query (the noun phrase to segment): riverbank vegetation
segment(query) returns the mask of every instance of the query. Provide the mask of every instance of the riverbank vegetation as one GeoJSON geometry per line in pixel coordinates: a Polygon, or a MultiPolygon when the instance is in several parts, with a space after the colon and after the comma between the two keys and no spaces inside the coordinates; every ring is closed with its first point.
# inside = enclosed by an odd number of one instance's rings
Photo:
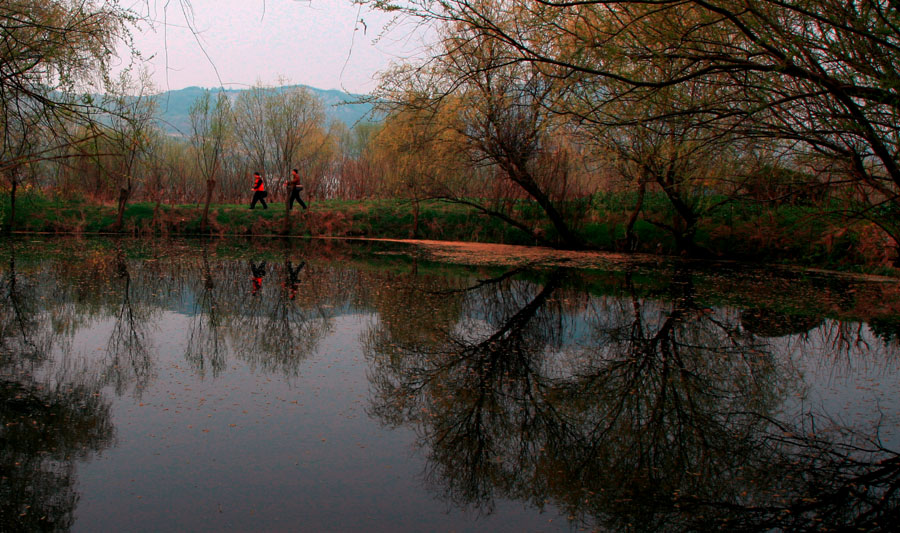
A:
{"type": "MultiPolygon", "coordinates": [[[[117,205],[81,199],[51,197],[31,192],[21,196],[15,226],[22,232],[58,234],[125,234],[135,236],[278,236],[444,240],[529,245],[538,244],[531,235],[467,205],[438,200],[420,201],[416,217],[411,200],[325,200],[313,203],[307,212],[295,208],[287,218],[283,202],[273,202],[268,209],[249,209],[247,204],[214,204],[209,207],[207,226],[203,229],[204,203],[160,205],[149,202],[133,202],[125,208],[122,227],[117,226],[117,205]]],[[[703,257],[802,265],[832,269],[892,274],[890,249],[882,247],[877,226],[824,215],[819,205],[772,205],[766,202],[732,202],[715,210],[698,222],[696,242],[705,252],[703,257]]],[[[586,249],[621,252],[676,254],[679,246],[670,234],[643,219],[634,224],[635,244],[628,245],[626,233],[631,209],[638,199],[634,193],[591,197],[577,231],[586,249]]],[[[532,219],[536,231],[551,235],[554,227],[538,215],[540,207],[522,200],[514,209],[522,219],[532,219]]],[[[643,200],[646,217],[671,218],[671,206],[661,194],[647,194],[643,200]]],[[[0,198],[0,213],[8,213],[8,204],[0,198]]]]}
{"type": "Polygon", "coordinates": [[[139,73],[109,79],[111,44],[125,37],[135,15],[92,2],[16,0],[0,10],[4,42],[2,100],[3,145],[0,154],[0,220],[3,230],[78,233],[349,236],[445,239],[765,260],[870,271],[900,266],[900,127],[896,65],[900,56],[900,14],[881,0],[784,3],[752,0],[744,11],[732,11],[732,2],[549,2],[488,0],[434,3],[363,1],[372,8],[391,10],[430,34],[433,46],[421,60],[387,71],[369,100],[378,110],[372,121],[348,125],[326,119],[322,102],[304,87],[254,87],[232,95],[209,90],[190,108],[190,131],[182,136],[167,135],[158,123],[153,92],[139,73]],[[292,168],[299,168],[311,210],[287,214],[285,182],[292,168]],[[265,176],[270,210],[247,210],[254,171],[265,176]],[[86,96],[86,71],[101,80],[102,98],[86,96]],[[58,28],[94,39],[45,39],[58,28]],[[58,21],[104,21],[96,27],[58,21]],[[31,43],[17,56],[17,43],[31,43]]]}

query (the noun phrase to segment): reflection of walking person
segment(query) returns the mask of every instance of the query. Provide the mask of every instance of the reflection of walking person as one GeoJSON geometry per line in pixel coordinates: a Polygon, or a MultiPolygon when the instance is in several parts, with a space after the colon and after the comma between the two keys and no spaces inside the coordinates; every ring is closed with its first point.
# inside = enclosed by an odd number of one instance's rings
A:
{"type": "Polygon", "coordinates": [[[299,274],[305,265],[305,262],[301,262],[295,269],[293,266],[292,261],[288,260],[286,263],[286,272],[287,276],[282,285],[286,292],[290,300],[294,300],[299,288],[299,274]]]}
{"type": "Polygon", "coordinates": [[[254,180],[253,189],[254,193],[250,205],[250,209],[254,209],[255,204],[259,201],[264,209],[267,209],[267,204],[265,200],[267,193],[265,189],[265,183],[259,172],[255,172],[254,175],[254,180]]]}
{"type": "Polygon", "coordinates": [[[292,170],[291,180],[285,183],[289,189],[289,198],[287,206],[287,210],[291,210],[295,199],[303,209],[307,209],[307,205],[300,197],[300,191],[304,188],[300,183],[299,173],[297,169],[292,170]]]}
{"type": "Polygon", "coordinates": [[[251,282],[252,286],[251,293],[254,297],[258,293],[262,285],[262,280],[266,273],[266,261],[262,261],[258,266],[251,259],[250,263],[251,273],[251,282]]]}

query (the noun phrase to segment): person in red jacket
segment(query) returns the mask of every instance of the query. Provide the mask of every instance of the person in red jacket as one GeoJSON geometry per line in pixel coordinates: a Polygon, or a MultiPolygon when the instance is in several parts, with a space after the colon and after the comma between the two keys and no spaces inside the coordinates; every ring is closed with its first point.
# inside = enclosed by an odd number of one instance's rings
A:
{"type": "Polygon", "coordinates": [[[249,261],[251,270],[251,295],[256,296],[261,289],[263,279],[266,274],[266,261],[261,261],[261,263],[257,265],[253,260],[249,261]]]}
{"type": "Polygon", "coordinates": [[[253,189],[254,193],[250,205],[250,209],[254,209],[256,203],[259,201],[264,209],[267,209],[267,204],[265,200],[267,194],[264,181],[259,172],[255,172],[254,175],[254,180],[253,189]]]}

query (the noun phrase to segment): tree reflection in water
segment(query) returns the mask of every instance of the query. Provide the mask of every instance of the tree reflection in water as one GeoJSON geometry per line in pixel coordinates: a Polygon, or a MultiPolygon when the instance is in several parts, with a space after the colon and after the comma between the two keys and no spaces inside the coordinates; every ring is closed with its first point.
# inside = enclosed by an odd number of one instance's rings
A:
{"type": "Polygon", "coordinates": [[[697,303],[690,270],[675,272],[668,292],[655,299],[640,295],[627,274],[622,297],[589,296],[572,288],[576,275],[557,269],[540,284],[506,275],[471,287],[429,292],[442,298],[422,299],[429,291],[412,278],[405,290],[409,299],[462,309],[456,323],[408,325],[404,330],[378,323],[365,341],[375,393],[370,412],[390,425],[413,424],[429,460],[425,476],[430,485],[453,503],[490,513],[497,498],[527,501],[540,508],[548,501],[566,509],[575,522],[588,527],[646,530],[730,528],[748,529],[886,528],[888,518],[898,512],[899,456],[849,427],[823,433],[827,415],[808,412],[798,420],[781,420],[783,403],[802,383],[791,366],[772,353],[768,342],[743,326],[741,312],[712,309],[697,303]],[[418,328],[433,333],[426,338],[406,334],[418,328]]]}
{"type": "Polygon", "coordinates": [[[76,372],[71,369],[47,369],[47,361],[56,336],[41,304],[47,298],[30,279],[17,273],[14,247],[8,244],[3,251],[10,256],[8,269],[3,276],[3,291],[0,297],[0,531],[49,531],[70,529],[74,522],[74,510],[79,497],[75,487],[75,462],[111,445],[114,435],[108,402],[99,396],[100,383],[88,372],[76,372]]]}
{"type": "MultiPolygon", "coordinates": [[[[385,329],[369,336],[367,347],[374,364],[371,378],[377,396],[372,413],[393,424],[420,422],[422,445],[429,447],[431,471],[427,474],[433,485],[446,484],[446,496],[457,503],[474,504],[489,513],[495,491],[520,492],[517,468],[524,458],[535,455],[538,440],[529,437],[556,430],[542,425],[555,422],[552,417],[542,415],[545,404],[537,400],[543,348],[558,343],[561,330],[557,321],[561,315],[552,311],[560,303],[547,301],[560,285],[562,274],[556,272],[542,289],[534,284],[512,281],[510,277],[483,282],[473,292],[481,297],[474,302],[466,290],[442,291],[427,299],[417,296],[410,298],[427,304],[462,299],[464,321],[444,328],[424,328],[434,332],[426,341],[398,338],[385,329]],[[502,284],[507,290],[494,291],[495,284],[502,284]]],[[[413,309],[406,320],[419,315],[413,309]]]]}
{"type": "Polygon", "coordinates": [[[249,307],[243,282],[246,278],[242,265],[234,261],[211,260],[205,249],[196,260],[158,261],[166,252],[154,251],[150,260],[130,258],[120,242],[110,250],[82,250],[67,261],[44,261],[24,276],[16,270],[16,242],[7,241],[0,250],[9,260],[6,268],[0,268],[3,281],[0,299],[0,531],[66,530],[74,524],[74,511],[80,496],[76,490],[75,463],[113,444],[114,436],[109,400],[100,393],[108,385],[118,396],[130,391],[139,397],[155,378],[156,353],[151,341],[154,325],[175,301],[184,297],[196,303],[188,323],[185,359],[198,369],[219,372],[226,366],[221,331],[235,354],[251,365],[295,375],[300,363],[327,330],[329,304],[342,295],[326,286],[321,292],[311,288],[319,272],[304,281],[297,267],[292,267],[290,279],[296,284],[293,296],[267,291],[264,304],[257,308],[249,307]],[[76,332],[95,324],[109,324],[108,335],[100,358],[83,360],[86,354],[72,353],[67,343],[76,332]]]}
{"type": "Polygon", "coordinates": [[[318,344],[330,331],[335,305],[327,305],[332,299],[323,295],[315,285],[326,280],[329,272],[308,268],[305,277],[290,258],[289,249],[285,249],[283,264],[267,266],[266,281],[255,294],[251,291],[237,295],[240,302],[226,318],[228,326],[227,330],[237,355],[253,367],[288,376],[296,376],[299,372],[300,364],[316,351],[318,344]]]}
{"type": "Polygon", "coordinates": [[[711,306],[702,299],[695,271],[675,270],[648,284],[635,273],[607,274],[615,283],[596,283],[585,272],[515,270],[474,281],[470,271],[450,276],[414,261],[408,265],[391,260],[366,269],[287,243],[231,256],[206,243],[182,250],[103,247],[81,251],[78,261],[34,262],[25,276],[17,271],[15,249],[6,246],[0,307],[0,386],[2,425],[0,529],[51,529],[71,526],[76,499],[74,461],[112,444],[114,433],[102,387],[139,395],[154,381],[160,342],[184,349],[183,359],[200,379],[227,372],[232,357],[252,368],[293,378],[331,332],[340,314],[357,314],[372,322],[362,341],[369,365],[370,414],[387,425],[414,427],[426,459],[426,484],[454,505],[489,513],[505,498],[565,510],[577,527],[641,530],[885,528],[886,518],[898,513],[898,457],[866,423],[841,423],[823,408],[805,406],[804,359],[832,368],[872,359],[896,361],[898,328],[887,318],[869,326],[838,320],[824,310],[809,319],[761,305],[711,306]],[[75,360],[67,341],[82,330],[101,331],[106,349],[82,368],[51,363],[51,352],[75,360]],[[185,339],[161,339],[154,327],[163,320],[185,339]],[[260,286],[250,286],[251,263],[268,265],[260,286]]]}
{"type": "Polygon", "coordinates": [[[128,262],[121,244],[117,243],[113,261],[106,263],[108,270],[106,276],[113,284],[118,283],[121,301],[113,315],[114,323],[106,346],[107,366],[104,373],[106,382],[113,385],[117,393],[121,394],[131,386],[138,396],[147,387],[153,376],[154,363],[149,342],[148,328],[157,321],[153,317],[156,308],[150,305],[151,301],[140,294],[136,295],[132,292],[141,291],[144,286],[140,283],[136,289],[133,284],[128,262]]]}
{"type": "Polygon", "coordinates": [[[225,347],[221,332],[223,324],[223,315],[216,290],[217,284],[210,264],[208,243],[203,243],[201,250],[202,271],[201,286],[195,291],[197,295],[194,306],[189,318],[188,339],[185,351],[185,359],[197,369],[202,377],[209,366],[213,376],[217,376],[225,369],[225,347]]]}

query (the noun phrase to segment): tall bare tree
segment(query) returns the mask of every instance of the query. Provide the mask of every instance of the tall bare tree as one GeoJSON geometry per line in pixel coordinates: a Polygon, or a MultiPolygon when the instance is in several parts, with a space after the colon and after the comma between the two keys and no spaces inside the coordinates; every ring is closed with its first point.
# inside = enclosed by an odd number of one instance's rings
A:
{"type": "Polygon", "coordinates": [[[243,152],[249,163],[255,171],[261,172],[264,178],[268,177],[267,168],[270,164],[271,150],[267,132],[266,118],[268,111],[267,107],[268,89],[258,83],[248,90],[240,92],[233,105],[234,134],[243,152]]]}
{"type": "Polygon", "coordinates": [[[225,92],[219,92],[214,96],[208,89],[195,102],[190,109],[191,131],[191,142],[195,155],[198,168],[206,183],[204,207],[201,222],[201,231],[205,231],[208,224],[208,214],[211,201],[221,167],[221,162],[230,126],[230,102],[225,92]]]}
{"type": "Polygon", "coordinates": [[[306,88],[298,87],[271,91],[267,99],[265,123],[268,137],[272,146],[273,161],[275,165],[274,171],[281,179],[287,179],[292,168],[303,166],[300,162],[315,158],[316,147],[309,144],[317,130],[321,130],[325,121],[324,109],[321,101],[306,88]]]}
{"type": "Polygon", "coordinates": [[[140,80],[136,88],[126,72],[122,74],[106,108],[109,109],[109,126],[102,127],[113,156],[111,165],[105,170],[113,185],[118,189],[117,198],[117,213],[113,228],[117,231],[122,230],[126,205],[141,181],[137,173],[139,167],[138,163],[143,159],[150,144],[150,131],[154,126],[156,102],[149,94],[151,90],[144,79],[140,80]]]}

